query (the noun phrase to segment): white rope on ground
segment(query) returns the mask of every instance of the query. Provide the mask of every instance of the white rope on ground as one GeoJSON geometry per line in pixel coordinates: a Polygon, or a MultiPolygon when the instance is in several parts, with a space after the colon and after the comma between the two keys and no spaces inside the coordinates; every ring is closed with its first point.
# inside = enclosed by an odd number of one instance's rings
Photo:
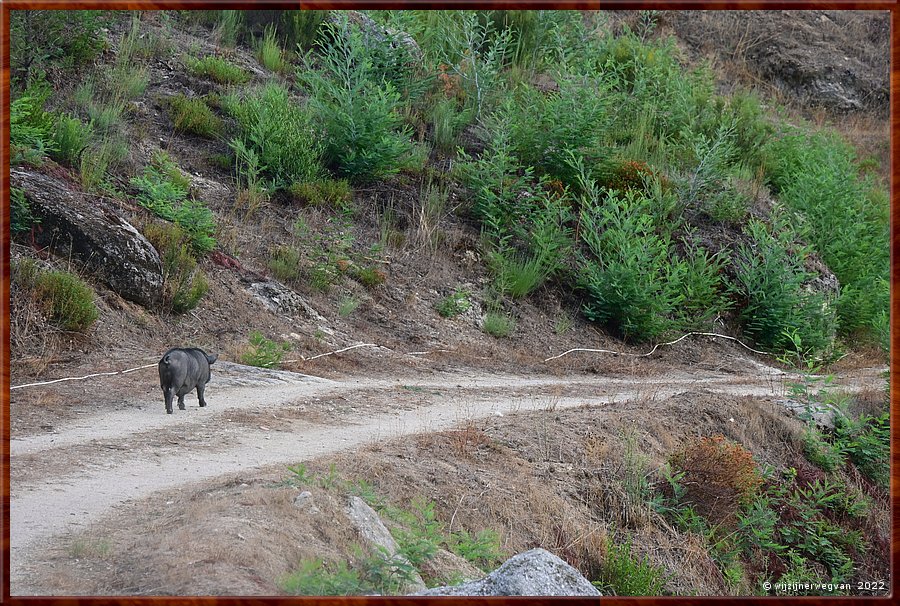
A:
{"type": "Polygon", "coordinates": [[[692,335],[697,335],[723,338],[733,340],[745,348],[755,353],[775,357],[772,353],[757,350],[750,347],[733,337],[716,333],[698,332],[689,332],[675,340],[670,342],[657,344],[648,352],[643,354],[637,354],[601,349],[576,348],[548,358],[543,361],[545,363],[572,353],[577,352],[606,353],[636,357],[646,357],[651,355],[661,346],[672,345],[692,335]]]}
{"type": "Polygon", "coordinates": [[[115,375],[128,373],[143,369],[157,366],[158,363],[156,363],[120,371],[90,374],[85,376],[77,377],[69,377],[53,380],[19,385],[10,387],[10,391],[23,388],[37,386],[46,385],[65,381],[82,380],[94,377],[115,375]]]}
{"type": "Polygon", "coordinates": [[[301,359],[293,360],[284,360],[283,363],[300,362],[310,361],[315,359],[328,356],[362,347],[384,347],[377,344],[369,343],[364,343],[351,346],[337,350],[309,357],[301,356],[301,359]]]}
{"type": "MultiPolygon", "coordinates": [[[[661,346],[672,345],[692,335],[697,335],[723,338],[735,341],[743,347],[755,353],[774,357],[774,354],[753,349],[734,337],[717,333],[697,332],[690,332],[671,342],[656,344],[648,353],[638,354],[601,349],[575,348],[543,360],[544,363],[554,360],[575,352],[606,353],[636,357],[646,357],[651,355],[661,346]]],[[[47,385],[66,381],[83,380],[99,376],[109,376],[128,373],[156,366],[156,363],[125,370],[91,374],[79,377],[68,377],[48,381],[19,385],[10,387],[10,391],[29,387],[47,385]]],[[[285,360],[284,363],[305,361],[310,361],[321,358],[363,347],[376,347],[390,349],[373,343],[362,343],[309,357],[303,357],[299,360],[285,360]]],[[[439,352],[452,352],[452,350],[438,349],[424,352],[412,352],[406,355],[426,355],[439,352]]]]}

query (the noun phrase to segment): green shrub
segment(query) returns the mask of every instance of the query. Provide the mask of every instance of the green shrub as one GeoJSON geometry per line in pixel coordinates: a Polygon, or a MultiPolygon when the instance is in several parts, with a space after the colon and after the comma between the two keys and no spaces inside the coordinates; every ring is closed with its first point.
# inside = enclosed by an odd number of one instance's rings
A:
{"type": "Polygon", "coordinates": [[[212,138],[219,136],[224,128],[222,120],[212,112],[207,104],[201,99],[178,94],[168,98],[166,102],[176,131],[192,133],[203,137],[212,138]]]}
{"type": "Polygon", "coordinates": [[[486,529],[473,534],[465,530],[457,531],[452,534],[447,541],[447,545],[452,552],[464,558],[484,571],[489,572],[502,562],[506,557],[500,546],[500,538],[496,531],[490,529],[486,529]]]}
{"type": "Polygon", "coordinates": [[[196,76],[208,78],[220,84],[243,84],[249,81],[252,77],[246,71],[222,58],[210,55],[199,59],[192,58],[188,58],[187,63],[188,69],[196,76]]]}
{"type": "Polygon", "coordinates": [[[311,93],[309,104],[318,122],[324,126],[326,140],[324,157],[328,165],[340,176],[357,183],[397,173],[399,160],[411,150],[409,127],[403,125],[400,94],[391,82],[381,79],[374,69],[371,47],[366,44],[358,27],[344,16],[341,24],[327,23],[322,26],[327,33],[329,42],[321,40],[317,43],[320,53],[321,70],[314,69],[312,53],[307,54],[298,77],[311,93]]]}
{"type": "Polygon", "coordinates": [[[352,201],[352,190],[347,180],[321,179],[316,181],[295,183],[290,187],[290,192],[295,199],[314,206],[323,203],[339,209],[347,209],[352,201]]]}
{"type": "Polygon", "coordinates": [[[13,234],[30,231],[34,225],[39,224],[40,220],[35,218],[32,214],[29,202],[25,196],[24,190],[14,187],[10,187],[10,229],[13,234]]]}
{"type": "Polygon", "coordinates": [[[470,109],[460,110],[456,101],[442,96],[433,106],[431,110],[431,120],[433,136],[435,147],[444,153],[451,153],[455,151],[457,138],[460,131],[471,122],[474,112],[470,109]]]}
{"type": "Polygon", "coordinates": [[[96,190],[104,181],[108,171],[120,165],[125,159],[129,152],[128,144],[121,135],[103,137],[91,144],[82,151],[79,163],[79,170],[82,187],[86,190],[96,190]]]}
{"type": "Polygon", "coordinates": [[[175,164],[165,155],[159,155],[157,160],[146,167],[142,175],[131,179],[130,184],[138,190],[137,199],[140,204],[162,218],[171,221],[175,220],[176,209],[187,198],[188,190],[181,181],[172,179],[171,168],[175,164]]]}
{"type": "Polygon", "coordinates": [[[340,561],[335,564],[326,565],[322,559],[309,559],[301,562],[297,570],[287,575],[279,581],[279,587],[289,595],[330,596],[358,595],[367,593],[367,587],[356,570],[351,569],[345,561],[340,561]]]}
{"type": "Polygon", "coordinates": [[[54,130],[54,124],[52,116],[44,110],[44,105],[50,94],[51,90],[47,84],[32,85],[10,103],[10,138],[11,164],[26,163],[39,164],[47,153],[57,150],[53,136],[54,130]]]}
{"type": "Polygon", "coordinates": [[[301,254],[296,248],[288,246],[278,246],[271,251],[267,265],[274,276],[279,280],[283,282],[291,282],[297,280],[300,276],[300,268],[301,254]]]}
{"type": "Polygon", "coordinates": [[[276,368],[280,363],[285,352],[290,350],[290,344],[285,342],[280,345],[266,338],[258,331],[253,331],[250,336],[250,348],[242,355],[241,359],[242,363],[247,365],[265,368],[276,368]]]}
{"type": "Polygon", "coordinates": [[[515,319],[503,312],[495,310],[490,310],[485,315],[482,322],[482,328],[486,333],[498,338],[507,337],[514,331],[516,324],[515,319]]]}
{"type": "Polygon", "coordinates": [[[53,65],[60,65],[65,68],[79,67],[90,63],[105,47],[105,39],[100,30],[109,17],[105,11],[95,10],[16,10],[10,12],[10,57],[11,79],[14,85],[24,86],[53,65]]]}
{"type": "Polygon", "coordinates": [[[94,133],[92,123],[85,124],[75,117],[60,115],[57,119],[54,134],[54,144],[55,150],[50,153],[51,157],[63,164],[74,167],[79,164],[82,153],[88,145],[94,133]]]}
{"type": "Polygon", "coordinates": [[[691,245],[683,256],[683,262],[675,265],[677,273],[673,278],[680,291],[680,303],[674,315],[681,328],[698,328],[724,314],[732,307],[733,302],[729,297],[731,293],[724,283],[723,276],[730,257],[725,250],[713,255],[705,249],[691,245]]]}
{"type": "Polygon", "coordinates": [[[782,215],[776,214],[771,229],[758,220],[752,220],[744,227],[752,244],[740,244],[736,262],[736,288],[746,304],[740,311],[740,318],[746,332],[758,343],[777,351],[790,351],[800,345],[804,350],[796,352],[803,355],[823,353],[831,347],[834,336],[835,313],[832,303],[822,294],[806,289],[805,284],[813,277],[804,269],[804,262],[811,250],[799,244],[795,233],[782,215]],[[789,337],[793,332],[798,336],[796,342],[789,337]]]}
{"type": "Polygon", "coordinates": [[[876,417],[865,415],[855,420],[851,420],[843,416],[835,419],[835,442],[841,450],[863,474],[884,488],[888,488],[890,477],[890,420],[888,412],[876,417]]]}
{"type": "Polygon", "coordinates": [[[610,121],[608,107],[611,98],[604,94],[606,85],[599,80],[589,82],[567,78],[561,80],[559,91],[544,94],[531,86],[521,86],[515,90],[515,96],[504,101],[497,110],[507,114],[510,127],[510,139],[514,153],[523,166],[533,166],[537,172],[562,180],[565,184],[574,183],[577,178],[570,161],[571,151],[587,158],[600,159],[601,137],[609,127],[610,121]]]}
{"type": "Polygon", "coordinates": [[[314,182],[320,177],[322,148],[312,115],[290,98],[287,89],[277,83],[270,83],[252,92],[242,99],[231,97],[225,99],[226,110],[234,116],[240,126],[242,145],[258,154],[260,166],[272,179],[276,187],[285,188],[296,182],[314,182]]]}
{"type": "Polygon", "coordinates": [[[99,316],[99,312],[93,300],[95,296],[94,290],[78,277],[66,271],[41,272],[36,278],[35,287],[36,295],[47,303],[51,322],[63,330],[81,332],[90,327],[99,316]]]}
{"type": "Polygon", "coordinates": [[[192,249],[201,254],[211,251],[216,245],[216,240],[211,236],[215,233],[216,225],[213,213],[201,202],[188,198],[189,181],[167,154],[161,152],[156,154],[141,176],[132,178],[130,182],[137,191],[138,202],[162,218],[175,223],[190,236],[192,249]]]}
{"type": "Polygon", "coordinates": [[[196,307],[208,290],[208,284],[202,270],[197,267],[197,262],[193,255],[188,234],[176,225],[151,223],[144,227],[143,233],[148,240],[157,250],[161,258],[163,270],[164,292],[162,306],[176,313],[184,313],[196,307]]]}
{"type": "Polygon", "coordinates": [[[780,200],[789,208],[801,214],[808,229],[809,241],[822,259],[834,273],[842,286],[837,305],[839,329],[843,335],[858,332],[874,336],[878,317],[888,309],[889,237],[888,196],[869,180],[860,177],[855,151],[833,131],[810,132],[800,129],[789,129],[765,146],[768,156],[767,175],[780,200]]]}
{"type": "Polygon", "coordinates": [[[469,299],[470,293],[465,290],[459,289],[440,299],[435,305],[435,309],[442,317],[449,318],[454,317],[468,311],[471,307],[471,303],[469,299]]]}
{"type": "Polygon", "coordinates": [[[353,272],[353,278],[367,288],[373,288],[382,284],[386,281],[387,277],[385,273],[376,267],[363,267],[361,268],[355,268],[353,272]]]}
{"type": "Polygon", "coordinates": [[[499,248],[491,253],[489,261],[496,275],[496,286],[499,292],[518,298],[525,297],[539,287],[561,267],[564,260],[571,254],[571,240],[565,223],[568,218],[568,213],[563,207],[548,203],[541,209],[536,211],[530,218],[526,239],[527,253],[513,252],[499,248]]]}
{"type": "Polygon", "coordinates": [[[191,246],[196,253],[203,254],[210,252],[216,247],[217,243],[213,236],[217,228],[214,216],[211,210],[201,202],[193,199],[189,199],[184,201],[176,212],[174,222],[187,232],[191,239],[191,246]]]}
{"type": "Polygon", "coordinates": [[[328,11],[322,10],[289,10],[283,12],[279,29],[279,33],[283,37],[286,47],[291,48],[297,46],[301,49],[309,49],[313,47],[318,37],[321,25],[327,15],[328,11]]]}
{"type": "Polygon", "coordinates": [[[657,234],[655,222],[648,211],[649,201],[635,190],[622,195],[607,193],[605,199],[597,199],[584,206],[581,211],[582,235],[591,256],[583,257],[579,265],[579,281],[587,296],[583,311],[590,320],[606,325],[627,339],[646,340],[652,339],[677,326],[675,318],[685,295],[678,278],[686,271],[683,262],[675,255],[668,234],[657,234]]]}
{"type": "Polygon", "coordinates": [[[546,195],[533,185],[533,168],[523,167],[514,154],[509,132],[510,126],[508,118],[499,112],[487,118],[485,128],[490,137],[481,156],[474,160],[464,154],[458,169],[462,181],[472,193],[471,213],[483,223],[485,231],[495,241],[504,242],[527,226],[530,218],[538,209],[545,205],[546,195]]]}
{"type": "Polygon", "coordinates": [[[622,545],[608,544],[600,578],[594,584],[614,595],[621,596],[661,596],[666,579],[662,568],[651,563],[647,555],[638,561],[632,553],[630,540],[622,545]]]}
{"type": "Polygon", "coordinates": [[[284,56],[284,52],[277,42],[274,28],[270,26],[266,28],[264,35],[260,41],[257,50],[257,58],[261,64],[267,69],[274,72],[281,72],[285,70],[287,66],[284,56]]]}

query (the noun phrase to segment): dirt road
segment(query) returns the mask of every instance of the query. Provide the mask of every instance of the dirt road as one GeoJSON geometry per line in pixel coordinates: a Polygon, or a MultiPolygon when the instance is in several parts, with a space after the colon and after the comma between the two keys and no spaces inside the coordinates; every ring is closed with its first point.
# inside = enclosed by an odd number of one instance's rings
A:
{"type": "MultiPolygon", "coordinates": [[[[90,415],[50,433],[11,438],[11,594],[29,593],[28,578],[35,565],[32,554],[61,534],[87,527],[123,502],[140,499],[158,490],[185,486],[228,473],[274,464],[291,464],[353,447],[405,435],[444,429],[469,420],[524,411],[584,406],[607,406],[637,398],[657,406],[671,395],[693,389],[736,395],[783,396],[785,375],[776,369],[759,366],[747,377],[704,371],[637,379],[582,375],[568,377],[485,374],[438,374],[374,380],[363,378],[332,380],[221,363],[208,392],[209,407],[199,409],[194,395],[187,398],[187,410],[164,415],[162,400],[142,402],[130,409],[90,415]]],[[[851,388],[878,385],[877,368],[853,378],[851,388]]]]}

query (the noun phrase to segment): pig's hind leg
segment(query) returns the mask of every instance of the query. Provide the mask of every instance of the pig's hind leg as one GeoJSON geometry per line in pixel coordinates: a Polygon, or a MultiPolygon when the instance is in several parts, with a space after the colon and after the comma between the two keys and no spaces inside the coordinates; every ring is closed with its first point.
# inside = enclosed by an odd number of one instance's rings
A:
{"type": "Polygon", "coordinates": [[[180,410],[185,410],[184,396],[183,394],[178,396],[178,406],[180,410]]]}
{"type": "Polygon", "coordinates": [[[197,386],[197,391],[199,403],[199,407],[206,407],[207,403],[204,398],[205,384],[201,383],[201,384],[197,386]]]}
{"type": "Polygon", "coordinates": [[[165,406],[167,414],[173,414],[173,409],[172,405],[174,397],[174,387],[170,387],[164,390],[165,406]]]}

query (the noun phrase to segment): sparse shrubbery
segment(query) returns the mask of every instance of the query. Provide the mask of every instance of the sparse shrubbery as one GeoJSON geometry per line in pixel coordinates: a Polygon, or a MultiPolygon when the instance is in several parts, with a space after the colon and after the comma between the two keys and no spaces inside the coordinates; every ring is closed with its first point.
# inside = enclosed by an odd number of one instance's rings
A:
{"type": "Polygon", "coordinates": [[[92,288],[77,276],[67,271],[42,269],[31,259],[21,259],[11,267],[17,284],[34,299],[46,315],[48,322],[65,331],[84,332],[95,322],[99,315],[99,311],[94,301],[95,294],[92,288]]]}
{"type": "Polygon", "coordinates": [[[199,59],[193,58],[188,58],[186,63],[188,68],[194,75],[208,78],[220,84],[243,84],[249,81],[251,78],[250,74],[238,66],[220,57],[210,55],[199,59]]]}
{"type": "Polygon", "coordinates": [[[290,350],[290,345],[287,341],[280,344],[268,339],[260,331],[255,331],[250,334],[249,341],[250,345],[240,358],[243,364],[264,368],[276,368],[281,363],[284,353],[290,350]]]}
{"type": "Polygon", "coordinates": [[[167,97],[166,102],[171,114],[173,123],[176,131],[191,133],[210,138],[220,135],[224,127],[222,120],[212,112],[207,104],[201,98],[188,97],[182,94],[167,97]]]}
{"type": "Polygon", "coordinates": [[[208,290],[208,283],[204,273],[198,266],[191,244],[191,237],[176,225],[170,224],[150,223],[144,227],[143,233],[158,252],[162,261],[164,292],[162,303],[163,307],[177,313],[184,313],[195,308],[208,290]]]}
{"type": "Polygon", "coordinates": [[[435,305],[435,309],[442,317],[451,318],[461,314],[471,308],[471,302],[469,301],[470,293],[461,289],[459,289],[439,300],[435,305]]]}
{"type": "Polygon", "coordinates": [[[277,246],[270,253],[267,265],[274,276],[279,280],[283,282],[291,282],[296,280],[300,277],[301,271],[300,265],[301,257],[299,250],[290,246],[277,246]]]}

